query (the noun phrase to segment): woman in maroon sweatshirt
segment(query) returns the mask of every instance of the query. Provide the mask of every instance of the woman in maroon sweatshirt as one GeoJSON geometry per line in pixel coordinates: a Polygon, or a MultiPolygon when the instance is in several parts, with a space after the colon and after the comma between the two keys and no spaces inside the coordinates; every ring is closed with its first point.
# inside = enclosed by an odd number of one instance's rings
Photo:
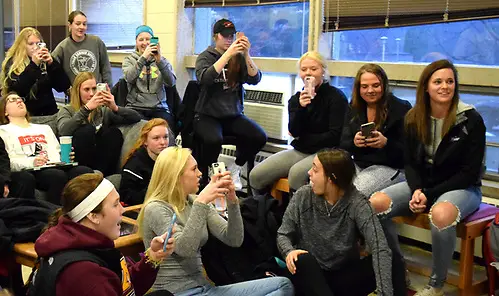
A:
{"type": "MultiPolygon", "coordinates": [[[[140,261],[134,264],[129,264],[118,250],[114,248],[114,240],[120,236],[120,227],[123,211],[118,194],[113,185],[99,174],[93,173],[82,175],[71,180],[64,189],[62,196],[62,206],[49,221],[49,227],[38,239],[35,244],[35,249],[39,257],[48,260],[51,266],[57,259],[56,254],[66,251],[77,250],[84,250],[90,252],[106,263],[101,265],[90,261],[77,261],[66,266],[55,279],[55,296],[67,295],[79,296],[88,295],[98,296],[103,295],[144,295],[149,289],[155,280],[159,264],[162,260],[173,252],[174,246],[173,237],[168,240],[167,251],[163,253],[163,245],[166,233],[151,240],[151,247],[146,250],[140,261]]],[[[46,279],[47,271],[40,268],[33,280],[33,286],[37,289],[44,285],[50,285],[46,279]]],[[[163,295],[172,295],[168,292],[164,291],[163,295]]]]}

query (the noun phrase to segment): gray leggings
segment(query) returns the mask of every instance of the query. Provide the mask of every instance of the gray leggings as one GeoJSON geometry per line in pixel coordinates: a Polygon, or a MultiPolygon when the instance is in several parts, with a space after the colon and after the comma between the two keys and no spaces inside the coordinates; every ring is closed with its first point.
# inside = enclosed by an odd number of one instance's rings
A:
{"type": "Polygon", "coordinates": [[[373,165],[361,170],[357,165],[356,167],[357,175],[353,182],[357,189],[366,196],[369,197],[374,193],[382,190],[392,185],[396,184],[400,182],[405,181],[405,175],[403,171],[386,166],[380,165],[373,165]]]}
{"type": "Polygon", "coordinates": [[[257,190],[262,190],[270,186],[280,178],[287,177],[291,189],[296,190],[308,182],[308,170],[312,167],[313,159],[316,154],[308,154],[300,152],[294,149],[286,150],[272,155],[253,168],[250,174],[250,182],[252,187],[257,190]]]}

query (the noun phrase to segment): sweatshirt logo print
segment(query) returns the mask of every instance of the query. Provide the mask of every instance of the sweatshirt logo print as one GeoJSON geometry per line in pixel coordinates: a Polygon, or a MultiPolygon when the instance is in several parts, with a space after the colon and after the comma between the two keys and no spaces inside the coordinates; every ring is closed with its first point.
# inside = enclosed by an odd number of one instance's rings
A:
{"type": "Polygon", "coordinates": [[[18,139],[19,141],[24,154],[28,156],[34,156],[38,154],[39,152],[43,150],[47,151],[47,142],[44,135],[40,134],[41,135],[37,135],[19,136],[18,139]]]}
{"type": "MultiPolygon", "coordinates": [[[[149,72],[150,75],[151,73],[151,79],[157,79],[159,75],[159,69],[155,66],[151,66],[149,72]]],[[[143,70],[142,71],[139,75],[139,78],[141,79],[145,78],[143,77],[148,74],[147,69],[148,68],[144,66],[143,70]]]]}
{"type": "Polygon", "coordinates": [[[97,65],[97,61],[96,57],[94,53],[86,49],[82,49],[77,51],[71,56],[70,63],[70,67],[72,71],[75,75],[79,74],[81,72],[95,72],[97,65]]]}

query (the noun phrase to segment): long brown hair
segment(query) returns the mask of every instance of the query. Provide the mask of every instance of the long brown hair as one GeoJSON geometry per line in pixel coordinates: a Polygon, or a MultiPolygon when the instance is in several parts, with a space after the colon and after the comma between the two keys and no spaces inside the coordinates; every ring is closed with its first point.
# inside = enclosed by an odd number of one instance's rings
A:
{"type": "Polygon", "coordinates": [[[227,81],[228,86],[232,88],[236,86],[239,81],[240,83],[241,69],[241,57],[239,54],[235,54],[228,62],[227,81]]]}
{"type": "MultiPolygon", "coordinates": [[[[62,193],[61,200],[62,208],[57,209],[49,218],[48,224],[44,231],[58,224],[58,221],[61,216],[65,215],[72,210],[79,204],[89,195],[93,192],[102,181],[104,176],[100,173],[87,173],[74,178],[68,182],[64,188],[62,193]]],[[[98,213],[102,211],[102,201],[96,208],[91,211],[93,213],[98,213]]]]}
{"type": "MultiPolygon", "coordinates": [[[[11,121],[7,118],[9,117],[6,115],[6,110],[7,98],[12,95],[19,95],[15,92],[12,92],[12,91],[8,93],[2,98],[0,98],[0,124],[7,124],[11,121]]],[[[28,112],[26,108],[26,115],[25,117],[28,122],[30,121],[30,117],[28,112]]]]}
{"type": "Polygon", "coordinates": [[[148,134],[154,127],[159,126],[165,126],[168,130],[168,125],[167,121],[161,118],[154,118],[150,120],[142,127],[139,137],[132,148],[127,154],[124,160],[122,165],[124,166],[126,163],[130,158],[137,150],[143,146],[147,139],[148,135],[148,134]]]}
{"type": "Polygon", "coordinates": [[[430,97],[428,91],[427,91],[430,78],[437,71],[443,69],[450,69],[453,71],[455,88],[454,93],[449,111],[444,121],[441,136],[445,136],[449,131],[456,121],[456,112],[459,99],[459,93],[458,72],[454,65],[448,60],[443,59],[434,62],[428,65],[423,71],[418,82],[416,96],[416,102],[413,108],[407,113],[405,121],[407,131],[415,133],[418,139],[425,145],[429,145],[431,141],[430,128],[431,112],[430,97]]]}
{"type": "Polygon", "coordinates": [[[356,75],[352,91],[351,106],[356,112],[357,116],[365,111],[367,115],[367,104],[360,94],[360,86],[361,78],[364,73],[369,73],[374,74],[378,78],[381,83],[383,93],[381,97],[376,104],[376,116],[374,121],[376,129],[380,130],[386,120],[388,111],[388,101],[391,95],[389,88],[388,78],[383,68],[376,64],[369,63],[362,66],[358,71],[356,75]]]}

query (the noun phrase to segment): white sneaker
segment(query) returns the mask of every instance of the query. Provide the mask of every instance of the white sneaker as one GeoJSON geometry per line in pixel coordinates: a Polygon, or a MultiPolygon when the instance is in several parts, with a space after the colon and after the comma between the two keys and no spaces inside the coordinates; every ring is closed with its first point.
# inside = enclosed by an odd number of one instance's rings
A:
{"type": "Polygon", "coordinates": [[[443,289],[439,289],[432,287],[428,285],[424,288],[416,293],[414,296],[444,296],[444,294],[443,289]]]}
{"type": "Polygon", "coordinates": [[[229,164],[228,170],[231,174],[231,175],[235,188],[236,191],[241,191],[242,189],[242,184],[240,175],[242,170],[242,167],[237,165],[234,163],[230,165],[229,164]]]}

